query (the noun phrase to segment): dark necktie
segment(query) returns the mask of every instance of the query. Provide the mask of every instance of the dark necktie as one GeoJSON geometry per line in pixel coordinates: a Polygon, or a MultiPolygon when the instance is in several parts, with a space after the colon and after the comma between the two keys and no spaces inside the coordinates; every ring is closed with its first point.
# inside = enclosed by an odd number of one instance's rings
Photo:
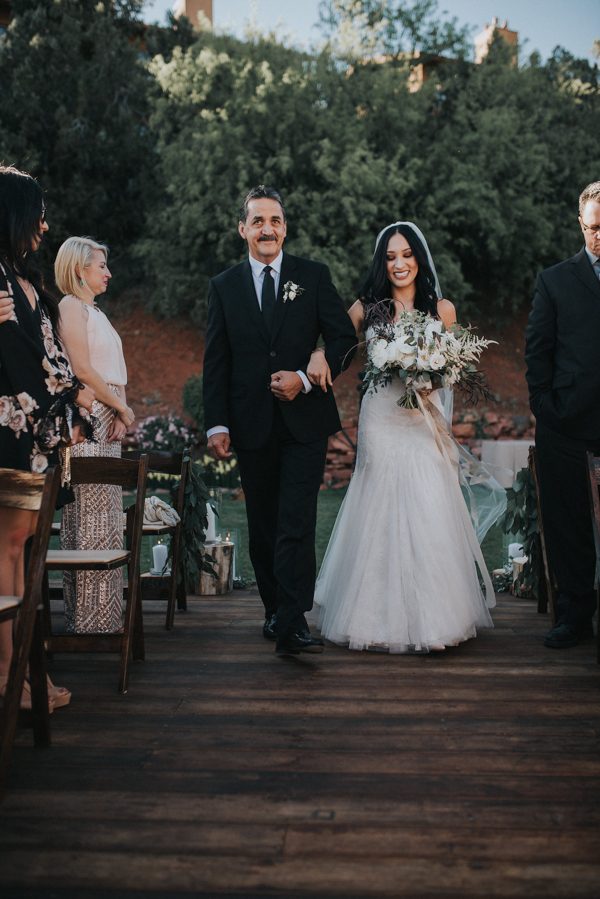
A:
{"type": "Polygon", "coordinates": [[[271,265],[266,265],[263,270],[263,280],[261,296],[261,307],[264,320],[268,330],[271,331],[276,300],[274,280],[271,274],[272,270],[271,265]]]}
{"type": "Polygon", "coordinates": [[[600,278],[600,259],[598,259],[593,265],[593,270],[599,280],[600,278]]]}

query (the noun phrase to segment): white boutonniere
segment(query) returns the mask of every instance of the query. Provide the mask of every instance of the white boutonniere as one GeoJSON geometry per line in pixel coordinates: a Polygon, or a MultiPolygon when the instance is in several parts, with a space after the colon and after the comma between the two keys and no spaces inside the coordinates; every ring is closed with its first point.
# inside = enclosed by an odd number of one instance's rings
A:
{"type": "Polygon", "coordinates": [[[294,301],[296,297],[300,295],[304,292],[304,288],[303,288],[291,281],[289,281],[284,284],[283,293],[283,302],[294,301]]]}

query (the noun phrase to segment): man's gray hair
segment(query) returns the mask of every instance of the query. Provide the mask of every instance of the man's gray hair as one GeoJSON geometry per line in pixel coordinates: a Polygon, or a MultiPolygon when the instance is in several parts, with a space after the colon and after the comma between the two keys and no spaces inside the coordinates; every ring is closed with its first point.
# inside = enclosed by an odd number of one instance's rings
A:
{"type": "Polygon", "coordinates": [[[240,221],[244,223],[247,219],[249,202],[254,199],[271,199],[277,202],[281,206],[284,222],[286,219],[285,208],[280,193],[274,188],[261,184],[251,189],[246,196],[240,211],[240,221]]]}
{"type": "Polygon", "coordinates": [[[587,185],[582,192],[579,198],[579,214],[582,215],[585,206],[588,201],[593,201],[600,202],[600,181],[596,181],[587,185]]]}

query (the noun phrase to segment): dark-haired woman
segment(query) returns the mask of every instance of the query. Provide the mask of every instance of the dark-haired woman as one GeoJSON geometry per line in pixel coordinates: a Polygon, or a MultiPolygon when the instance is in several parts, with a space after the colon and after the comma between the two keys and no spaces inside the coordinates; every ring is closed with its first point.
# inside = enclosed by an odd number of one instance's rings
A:
{"type": "MultiPolygon", "coordinates": [[[[475,636],[478,627],[493,627],[488,608],[494,601],[490,583],[485,597],[479,583],[477,567],[485,567],[459,483],[457,451],[447,432],[443,435],[451,449],[450,454],[441,452],[438,440],[421,410],[401,408],[398,403],[405,389],[402,381],[396,377],[387,386],[368,391],[363,399],[359,421],[356,468],[336,522],[316,586],[315,602],[320,606],[321,634],[331,641],[355,649],[376,649],[400,653],[442,650],[475,636]]],[[[454,305],[441,297],[434,266],[424,237],[413,223],[395,223],[381,232],[361,297],[349,310],[357,333],[363,332],[368,342],[374,324],[394,321],[402,311],[420,310],[449,328],[456,320],[454,305]]],[[[314,385],[322,385],[327,378],[317,364],[309,366],[308,375],[314,385]]],[[[427,397],[442,412],[442,402],[436,390],[427,397]]]]}
{"type": "MultiPolygon", "coordinates": [[[[41,188],[32,177],[12,167],[0,166],[0,296],[10,296],[14,304],[10,319],[0,324],[0,471],[17,470],[42,473],[51,464],[56,464],[58,449],[91,434],[89,422],[80,415],[79,407],[91,408],[95,395],[74,378],[54,332],[57,316],[57,303],[43,288],[32,261],[48,228],[41,188]]],[[[12,479],[4,477],[0,514],[0,595],[22,596],[24,586],[23,554],[25,542],[35,528],[36,515],[23,492],[6,493],[12,479]]],[[[0,695],[4,692],[12,653],[11,622],[0,623],[0,695]]],[[[68,702],[71,696],[67,690],[49,685],[50,710],[68,702]]],[[[24,706],[31,705],[27,691],[22,700],[24,706]]]]}

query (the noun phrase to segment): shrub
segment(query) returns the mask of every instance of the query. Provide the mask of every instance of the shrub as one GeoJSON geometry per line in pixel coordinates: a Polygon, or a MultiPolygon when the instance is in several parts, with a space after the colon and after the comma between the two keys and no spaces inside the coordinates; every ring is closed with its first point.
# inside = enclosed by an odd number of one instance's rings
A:
{"type": "Polygon", "coordinates": [[[181,418],[174,416],[149,416],[141,421],[135,433],[135,439],[139,449],[181,452],[185,447],[197,442],[197,437],[193,430],[187,427],[181,418]]]}
{"type": "Polygon", "coordinates": [[[203,386],[203,378],[201,373],[190,377],[186,382],[183,388],[182,396],[184,411],[193,421],[199,432],[204,432],[203,386]]]}

